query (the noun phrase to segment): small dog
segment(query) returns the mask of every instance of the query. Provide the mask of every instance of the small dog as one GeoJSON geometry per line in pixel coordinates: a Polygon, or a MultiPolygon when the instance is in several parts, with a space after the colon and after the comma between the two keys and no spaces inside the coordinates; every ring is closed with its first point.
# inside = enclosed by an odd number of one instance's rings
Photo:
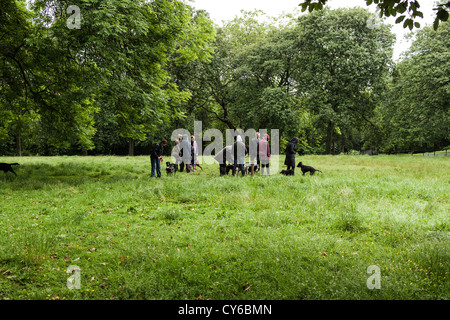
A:
{"type": "Polygon", "coordinates": [[[294,174],[294,170],[290,169],[286,170],[282,170],[280,173],[287,176],[293,176],[294,174]]]}
{"type": "Polygon", "coordinates": [[[168,175],[173,174],[175,174],[178,169],[178,166],[175,164],[169,163],[171,162],[166,162],[166,172],[168,175]]]}
{"type": "Polygon", "coordinates": [[[15,174],[17,177],[17,175],[12,168],[13,165],[19,165],[18,163],[14,163],[10,164],[6,163],[0,163],[0,170],[1,170],[6,174],[7,172],[11,172],[15,174]]]}
{"type": "MultiPolygon", "coordinates": [[[[249,164],[245,164],[244,166],[244,170],[246,174],[250,174],[251,176],[251,165],[249,164]]],[[[254,173],[258,172],[259,171],[259,167],[258,164],[255,164],[254,167],[254,173]]]]}
{"type": "Polygon", "coordinates": [[[310,172],[310,175],[312,175],[317,171],[322,173],[322,171],[316,169],[310,166],[306,166],[301,163],[303,162],[299,162],[297,166],[298,167],[302,169],[300,170],[304,173],[302,174],[305,175],[305,173],[310,172]]]}

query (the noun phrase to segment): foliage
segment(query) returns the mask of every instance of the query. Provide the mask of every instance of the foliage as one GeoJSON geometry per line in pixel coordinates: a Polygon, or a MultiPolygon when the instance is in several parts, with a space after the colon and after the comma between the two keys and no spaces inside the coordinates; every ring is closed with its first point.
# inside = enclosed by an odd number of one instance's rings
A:
{"type": "Polygon", "coordinates": [[[450,23],[442,23],[438,30],[434,31],[431,27],[427,27],[417,32],[412,45],[402,61],[397,65],[385,106],[379,111],[388,136],[384,149],[391,151],[400,149],[414,151],[439,150],[450,142],[450,133],[449,129],[450,117],[450,84],[449,80],[450,68],[450,57],[449,53],[450,45],[449,37],[450,23]]]}
{"type": "MultiPolygon", "coordinates": [[[[403,27],[411,30],[414,28],[420,28],[420,23],[414,20],[418,17],[423,18],[423,12],[420,11],[420,3],[416,0],[365,0],[367,6],[372,4],[376,4],[378,9],[380,9],[380,17],[386,16],[386,17],[399,15],[395,22],[399,23],[403,22],[403,27]]],[[[450,1],[445,0],[441,3],[437,4],[435,9],[436,15],[433,25],[435,31],[438,27],[440,22],[448,21],[450,5],[450,1]]],[[[321,10],[329,0],[304,0],[298,5],[302,7],[302,13],[308,9],[310,13],[315,10],[321,10]]]]}
{"type": "Polygon", "coordinates": [[[190,93],[181,91],[171,82],[166,68],[168,56],[174,53],[179,61],[187,62],[197,59],[207,59],[210,55],[208,43],[213,34],[210,21],[200,15],[193,19],[192,8],[180,1],[155,1],[142,3],[133,1],[102,1],[96,0],[74,1],[70,4],[79,6],[82,16],[80,29],[69,29],[66,24],[70,16],[66,13],[67,1],[36,0],[32,5],[32,11],[28,11],[21,2],[11,2],[3,13],[10,18],[8,10],[17,14],[19,26],[11,25],[17,36],[11,37],[9,29],[4,32],[1,54],[5,63],[2,67],[2,79],[8,79],[6,88],[11,87],[12,80],[7,74],[20,75],[20,79],[16,81],[24,86],[23,91],[14,90],[15,100],[27,100],[27,91],[33,100],[32,110],[39,115],[39,121],[48,134],[50,144],[62,148],[70,146],[75,139],[84,150],[94,149],[92,138],[95,133],[94,115],[107,105],[114,106],[111,110],[120,135],[127,138],[145,140],[147,133],[157,128],[167,117],[169,104],[187,100],[190,93]],[[33,16],[32,21],[26,16],[33,16]]]}
{"type": "MultiPolygon", "coordinates": [[[[149,2],[84,0],[72,1],[82,12],[80,29],[68,29],[67,2],[62,0],[36,0],[28,10],[24,1],[6,1],[0,14],[0,154],[45,154],[135,154],[148,154],[152,145],[163,137],[169,140],[173,129],[186,128],[193,133],[194,121],[202,121],[204,131],[211,128],[225,129],[280,129],[280,147],[296,135],[299,139],[299,153],[339,153],[370,148],[391,151],[432,150],[448,143],[448,105],[447,74],[448,28],[444,21],[434,37],[429,26],[420,31],[409,54],[397,64],[392,63],[392,46],[394,38],[388,26],[382,23],[371,28],[366,22],[375,17],[364,9],[338,10],[324,9],[301,15],[289,14],[274,18],[259,11],[244,12],[220,26],[213,25],[206,12],[196,10],[182,1],[157,0],[149,2]],[[406,113],[420,115],[420,120],[402,115],[406,113]]],[[[411,10],[420,8],[408,1],[411,10]]]]}
{"type": "Polygon", "coordinates": [[[333,10],[323,9],[300,17],[298,30],[300,54],[298,55],[296,73],[294,77],[297,83],[297,90],[304,104],[316,119],[316,126],[325,129],[327,154],[334,153],[333,145],[336,136],[349,137],[352,128],[360,128],[365,124],[372,124],[371,120],[378,94],[383,90],[386,77],[391,66],[392,49],[394,38],[387,25],[382,25],[378,28],[366,28],[366,22],[370,15],[365,9],[347,9],[333,10]]]}

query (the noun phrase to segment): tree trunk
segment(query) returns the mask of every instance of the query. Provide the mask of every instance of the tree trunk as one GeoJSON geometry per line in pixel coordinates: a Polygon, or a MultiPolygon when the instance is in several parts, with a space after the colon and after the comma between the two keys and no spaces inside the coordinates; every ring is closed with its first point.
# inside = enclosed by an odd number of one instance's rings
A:
{"type": "Polygon", "coordinates": [[[331,154],[331,150],[333,137],[333,131],[331,123],[331,121],[328,126],[327,132],[326,145],[326,153],[327,155],[331,154]]]}
{"type": "Polygon", "coordinates": [[[134,139],[130,138],[129,141],[129,156],[134,156],[134,143],[135,145],[134,139]]]}
{"type": "Polygon", "coordinates": [[[22,151],[21,136],[20,132],[16,134],[16,154],[20,157],[22,157],[22,151]]]}

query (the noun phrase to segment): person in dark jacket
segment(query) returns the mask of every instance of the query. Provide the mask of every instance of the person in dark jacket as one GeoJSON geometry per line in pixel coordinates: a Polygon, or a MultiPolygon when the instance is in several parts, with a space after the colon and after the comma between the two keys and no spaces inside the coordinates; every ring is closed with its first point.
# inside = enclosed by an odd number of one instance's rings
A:
{"type": "Polygon", "coordinates": [[[227,168],[227,161],[231,162],[232,164],[234,161],[233,156],[231,152],[232,146],[230,145],[225,147],[215,155],[214,159],[218,162],[219,162],[219,166],[220,176],[226,175],[227,173],[226,166],[227,168]]]}
{"type": "Polygon", "coordinates": [[[286,156],[284,164],[286,165],[288,170],[290,169],[295,170],[295,155],[297,151],[296,147],[299,141],[298,137],[293,137],[289,142],[286,147],[286,156]]]}
{"type": "Polygon", "coordinates": [[[155,145],[151,154],[151,177],[155,179],[155,169],[158,177],[159,179],[161,176],[161,166],[160,164],[162,160],[162,155],[164,151],[164,147],[167,145],[167,140],[164,139],[160,142],[155,144],[155,145]]]}

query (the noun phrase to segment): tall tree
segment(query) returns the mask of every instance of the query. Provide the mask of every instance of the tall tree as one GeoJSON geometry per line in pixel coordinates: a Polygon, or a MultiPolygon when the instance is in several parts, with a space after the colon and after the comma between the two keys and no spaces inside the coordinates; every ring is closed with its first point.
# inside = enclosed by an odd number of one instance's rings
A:
{"type": "Polygon", "coordinates": [[[371,123],[374,107],[374,96],[383,89],[384,80],[389,71],[393,48],[394,38],[389,26],[382,24],[377,28],[368,28],[365,21],[372,16],[366,9],[343,9],[333,10],[325,9],[300,16],[298,34],[300,40],[297,72],[295,78],[298,84],[297,89],[303,100],[317,120],[316,125],[325,129],[327,154],[334,153],[334,146],[338,136],[350,131],[353,127],[359,127],[365,123],[371,123]]]}
{"type": "Polygon", "coordinates": [[[95,133],[94,116],[104,104],[112,105],[112,116],[121,135],[130,140],[131,147],[134,140],[144,140],[147,134],[158,127],[168,116],[169,104],[189,99],[189,92],[179,90],[166,69],[168,58],[176,56],[180,61],[203,60],[211,54],[207,44],[213,36],[212,22],[199,16],[193,19],[193,9],[182,1],[160,0],[142,2],[129,0],[77,0],[69,3],[79,7],[81,14],[80,27],[73,29],[67,27],[72,15],[65,0],[37,0],[32,3],[32,12],[27,11],[23,2],[15,1],[3,11],[3,17],[20,22],[21,37],[10,35],[18,32],[3,19],[0,23],[8,26],[2,39],[0,57],[4,57],[3,71],[14,68],[13,74],[19,74],[24,88],[19,95],[23,96],[28,92],[40,121],[50,134],[50,143],[62,147],[67,147],[75,141],[85,150],[94,148],[92,138],[95,133]],[[20,20],[10,18],[15,11],[20,12],[20,20]]]}
{"type": "Polygon", "coordinates": [[[450,23],[444,22],[436,31],[430,27],[426,27],[414,34],[415,39],[403,58],[396,67],[389,94],[384,107],[380,111],[380,116],[388,134],[385,146],[385,151],[416,151],[437,150],[450,144],[450,54],[450,23]]]}
{"type": "Polygon", "coordinates": [[[299,117],[295,108],[297,103],[291,76],[296,50],[296,36],[292,29],[293,24],[289,25],[277,25],[275,20],[266,16],[262,11],[247,12],[242,10],[241,14],[218,28],[215,44],[215,53],[210,62],[198,64],[194,71],[196,87],[194,91],[192,103],[199,109],[216,121],[217,128],[225,129],[250,128],[258,129],[268,128],[278,129],[283,133],[289,134],[296,131],[299,117]]]}

